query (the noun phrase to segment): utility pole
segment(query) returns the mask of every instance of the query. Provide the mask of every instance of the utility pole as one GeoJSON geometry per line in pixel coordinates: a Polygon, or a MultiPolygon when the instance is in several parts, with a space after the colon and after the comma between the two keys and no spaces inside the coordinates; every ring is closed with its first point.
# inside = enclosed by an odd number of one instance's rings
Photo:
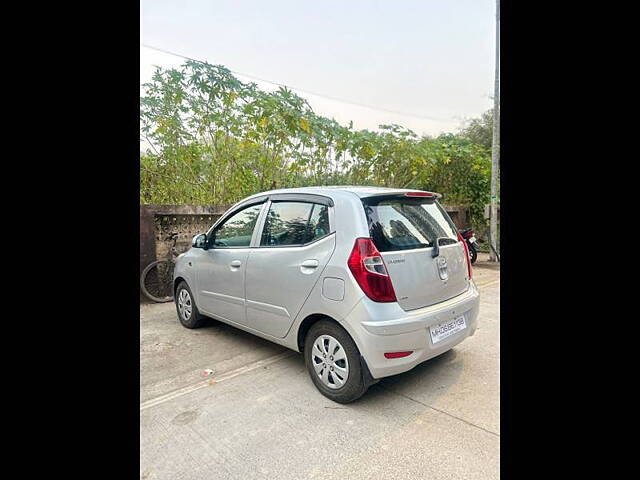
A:
{"type": "Polygon", "coordinates": [[[499,167],[499,127],[500,123],[499,78],[500,50],[500,0],[496,0],[496,47],[495,70],[494,102],[493,119],[492,158],[491,185],[490,222],[490,261],[495,262],[499,261],[499,255],[497,252],[497,221],[498,217],[497,210],[497,187],[499,167]]]}

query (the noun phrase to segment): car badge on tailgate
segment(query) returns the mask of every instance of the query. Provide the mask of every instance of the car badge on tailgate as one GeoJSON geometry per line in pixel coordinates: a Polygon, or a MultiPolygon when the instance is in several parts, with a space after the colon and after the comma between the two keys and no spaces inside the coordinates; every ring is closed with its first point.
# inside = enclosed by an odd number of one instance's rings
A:
{"type": "Polygon", "coordinates": [[[448,272],[447,261],[445,257],[441,256],[439,256],[436,260],[439,275],[442,280],[445,281],[448,279],[448,272]]]}

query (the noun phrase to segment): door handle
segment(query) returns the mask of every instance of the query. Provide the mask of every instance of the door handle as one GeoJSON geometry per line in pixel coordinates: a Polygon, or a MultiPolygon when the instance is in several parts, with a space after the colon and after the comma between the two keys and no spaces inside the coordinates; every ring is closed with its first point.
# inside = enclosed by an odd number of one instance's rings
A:
{"type": "Polygon", "coordinates": [[[319,261],[314,259],[307,259],[309,260],[305,260],[301,265],[301,267],[306,268],[317,268],[319,265],[319,261]]]}
{"type": "Polygon", "coordinates": [[[236,268],[241,266],[242,262],[239,260],[235,260],[230,263],[230,266],[236,268]]]}

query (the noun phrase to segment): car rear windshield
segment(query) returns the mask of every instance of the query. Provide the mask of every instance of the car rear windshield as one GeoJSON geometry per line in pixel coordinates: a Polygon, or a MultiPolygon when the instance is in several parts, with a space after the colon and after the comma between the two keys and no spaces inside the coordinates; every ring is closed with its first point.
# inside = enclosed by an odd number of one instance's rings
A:
{"type": "Polygon", "coordinates": [[[363,199],[363,203],[367,217],[371,238],[379,251],[384,252],[432,247],[438,237],[440,246],[457,242],[457,229],[449,216],[436,200],[431,198],[412,198],[401,196],[403,197],[381,198],[372,197],[363,199]]]}

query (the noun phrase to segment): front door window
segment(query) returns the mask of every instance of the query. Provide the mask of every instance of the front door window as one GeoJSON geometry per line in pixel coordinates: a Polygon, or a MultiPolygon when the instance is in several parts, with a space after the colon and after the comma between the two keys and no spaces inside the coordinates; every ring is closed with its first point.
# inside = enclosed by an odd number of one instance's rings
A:
{"type": "Polygon", "coordinates": [[[262,205],[262,204],[250,206],[234,214],[217,227],[216,227],[213,238],[213,246],[216,248],[233,247],[249,247],[253,233],[262,205]]]}

